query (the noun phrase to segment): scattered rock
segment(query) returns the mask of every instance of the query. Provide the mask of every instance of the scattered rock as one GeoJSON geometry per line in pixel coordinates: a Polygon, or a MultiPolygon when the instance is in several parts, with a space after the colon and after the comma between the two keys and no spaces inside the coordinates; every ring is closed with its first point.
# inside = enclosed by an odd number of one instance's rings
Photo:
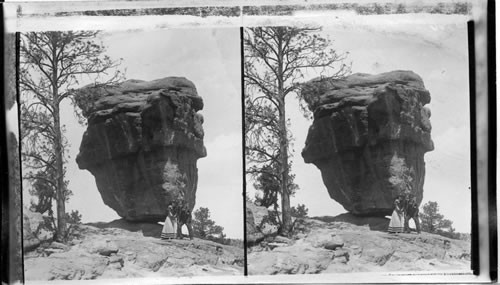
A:
{"type": "Polygon", "coordinates": [[[470,261],[471,255],[470,257],[470,253],[466,252],[465,252],[460,255],[460,259],[462,259],[462,258],[466,260],[470,261]]]}
{"type": "Polygon", "coordinates": [[[382,266],[389,260],[394,253],[394,251],[391,246],[390,248],[380,246],[380,247],[365,248],[363,251],[362,255],[363,259],[369,262],[373,263],[377,265],[382,266]]]}
{"type": "Polygon", "coordinates": [[[314,121],[310,128],[302,154],[305,162],[314,164],[319,168],[331,198],[342,204],[347,211],[359,215],[381,216],[390,215],[393,208],[393,199],[399,194],[409,190],[416,198],[419,205],[422,199],[425,170],[424,154],[434,148],[431,138],[430,111],[423,106],[430,102],[430,93],[425,89],[422,79],[416,74],[410,71],[394,71],[377,75],[361,74],[353,74],[341,80],[312,80],[304,86],[302,94],[314,116],[314,121]]]}
{"type": "Polygon", "coordinates": [[[362,253],[362,249],[361,247],[356,245],[351,245],[353,246],[350,246],[351,251],[353,255],[360,255],[362,253]]]}
{"type": "Polygon", "coordinates": [[[101,241],[97,241],[93,244],[92,244],[90,252],[95,253],[97,253],[104,256],[109,256],[114,253],[118,253],[119,249],[116,243],[108,240],[103,240],[105,241],[99,240],[101,241]]]}
{"type": "Polygon", "coordinates": [[[87,169],[94,175],[98,189],[105,204],[112,208],[122,217],[129,221],[159,222],[165,220],[167,204],[183,194],[190,208],[194,207],[198,176],[196,163],[199,158],[207,156],[203,141],[204,134],[202,129],[203,117],[196,112],[203,108],[202,98],[198,95],[194,84],[185,78],[177,77],[168,77],[148,82],[137,80],[129,80],[118,86],[106,88],[87,87],[80,90],[81,98],[93,98],[89,100],[77,100],[77,104],[88,119],[88,127],[84,134],[76,161],[80,169],[87,169]]]}
{"type": "Polygon", "coordinates": [[[25,259],[24,265],[25,271],[25,280],[86,280],[95,279],[103,274],[107,266],[107,260],[105,257],[82,255],[68,254],[68,252],[62,253],[55,253],[48,257],[42,258],[35,258],[25,259]]]}
{"type": "Polygon", "coordinates": [[[249,274],[253,275],[258,274],[270,275],[279,274],[309,274],[318,273],[324,270],[328,266],[331,261],[331,253],[327,250],[316,248],[310,248],[299,245],[284,247],[278,247],[271,251],[252,252],[248,257],[249,274]]]}

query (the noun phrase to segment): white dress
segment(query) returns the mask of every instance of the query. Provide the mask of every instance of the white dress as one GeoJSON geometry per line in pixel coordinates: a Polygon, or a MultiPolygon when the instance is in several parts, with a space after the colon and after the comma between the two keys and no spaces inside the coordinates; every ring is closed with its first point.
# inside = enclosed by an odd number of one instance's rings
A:
{"type": "Polygon", "coordinates": [[[399,200],[396,200],[394,204],[395,208],[392,214],[388,229],[388,232],[393,233],[400,233],[404,231],[403,225],[404,217],[402,212],[400,209],[400,205],[399,200]]]}
{"type": "Polygon", "coordinates": [[[176,238],[176,234],[177,226],[176,219],[167,215],[162,231],[161,235],[161,239],[172,239],[176,238]]]}

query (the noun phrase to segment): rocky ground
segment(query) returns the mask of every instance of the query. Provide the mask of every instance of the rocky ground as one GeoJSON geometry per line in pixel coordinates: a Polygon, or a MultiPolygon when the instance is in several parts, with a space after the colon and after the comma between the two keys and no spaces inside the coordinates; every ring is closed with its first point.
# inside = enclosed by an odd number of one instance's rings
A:
{"type": "Polygon", "coordinates": [[[453,270],[470,270],[470,243],[466,241],[449,239],[441,236],[427,233],[420,233],[390,234],[384,231],[374,230],[367,225],[362,226],[347,222],[333,222],[315,219],[299,219],[295,222],[293,234],[290,239],[279,236],[269,236],[259,243],[248,249],[248,271],[251,275],[334,273],[381,271],[414,271],[453,270]]]}
{"type": "Polygon", "coordinates": [[[192,241],[188,239],[167,241],[162,241],[155,237],[145,236],[142,231],[130,231],[125,229],[108,227],[102,228],[89,225],[77,225],[74,238],[66,245],[55,242],[45,242],[32,251],[25,253],[24,266],[26,280],[65,280],[123,278],[128,277],[161,277],[219,275],[243,275],[243,249],[196,238],[192,241]]]}

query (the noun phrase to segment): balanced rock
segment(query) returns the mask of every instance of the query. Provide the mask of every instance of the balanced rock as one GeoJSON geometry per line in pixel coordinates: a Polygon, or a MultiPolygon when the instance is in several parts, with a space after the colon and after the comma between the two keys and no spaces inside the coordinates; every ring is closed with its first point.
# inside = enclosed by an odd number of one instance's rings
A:
{"type": "Polygon", "coordinates": [[[87,169],[95,176],[96,183],[105,204],[112,208],[122,217],[130,221],[142,221],[157,222],[165,219],[167,204],[180,197],[184,198],[192,210],[194,206],[197,186],[197,159],[207,155],[203,142],[204,133],[202,127],[203,117],[196,112],[203,108],[202,98],[198,96],[194,84],[185,78],[175,77],[168,77],[148,82],[137,80],[128,80],[117,86],[109,87],[88,87],[81,89],[76,97],[78,106],[82,109],[82,114],[88,119],[88,127],[84,134],[76,161],[80,169],[87,169]]]}
{"type": "Polygon", "coordinates": [[[422,200],[425,171],[424,153],[434,149],[431,137],[430,110],[423,106],[430,102],[430,93],[425,89],[422,79],[416,74],[410,71],[394,71],[377,75],[361,74],[354,74],[340,80],[324,79],[316,79],[305,84],[302,94],[314,116],[314,121],[309,130],[302,156],[306,163],[313,163],[319,168],[331,198],[342,204],[345,209],[353,214],[375,216],[389,215],[393,209],[393,200],[399,194],[411,193],[416,197],[419,204],[422,200]]]}

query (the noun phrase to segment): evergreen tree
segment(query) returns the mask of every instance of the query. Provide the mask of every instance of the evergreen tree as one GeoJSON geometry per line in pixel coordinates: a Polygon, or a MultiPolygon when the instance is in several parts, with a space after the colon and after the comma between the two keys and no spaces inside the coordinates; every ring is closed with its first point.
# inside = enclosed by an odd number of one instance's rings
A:
{"type": "Polygon", "coordinates": [[[297,207],[292,207],[291,210],[291,215],[296,218],[306,218],[308,215],[308,208],[306,208],[305,204],[298,204],[297,207]]]}
{"type": "Polygon", "coordinates": [[[67,154],[67,142],[64,136],[65,127],[61,121],[61,102],[67,99],[75,99],[75,88],[79,87],[80,80],[86,78],[96,84],[110,84],[121,78],[121,73],[114,68],[119,64],[104,54],[105,50],[104,45],[96,43],[97,32],[91,31],[59,32],[33,32],[22,34],[20,38],[20,62],[19,77],[21,112],[21,129],[20,133],[23,168],[23,179],[33,182],[32,194],[38,198],[38,205],[34,205],[37,211],[48,211],[52,206],[52,199],[56,202],[57,223],[55,235],[55,239],[59,241],[65,241],[67,234],[66,215],[65,204],[71,192],[68,188],[68,183],[65,179],[67,154]]]}
{"type": "Polygon", "coordinates": [[[431,233],[454,233],[455,229],[452,226],[453,222],[447,219],[444,219],[443,215],[439,213],[439,207],[437,202],[430,201],[423,205],[423,211],[420,213],[421,225],[422,230],[431,233]]]}
{"type": "Polygon", "coordinates": [[[213,240],[223,243],[226,236],[223,232],[224,228],[218,225],[210,218],[210,214],[209,209],[204,207],[201,207],[194,212],[194,217],[192,223],[194,236],[202,239],[206,239],[213,240]]]}

